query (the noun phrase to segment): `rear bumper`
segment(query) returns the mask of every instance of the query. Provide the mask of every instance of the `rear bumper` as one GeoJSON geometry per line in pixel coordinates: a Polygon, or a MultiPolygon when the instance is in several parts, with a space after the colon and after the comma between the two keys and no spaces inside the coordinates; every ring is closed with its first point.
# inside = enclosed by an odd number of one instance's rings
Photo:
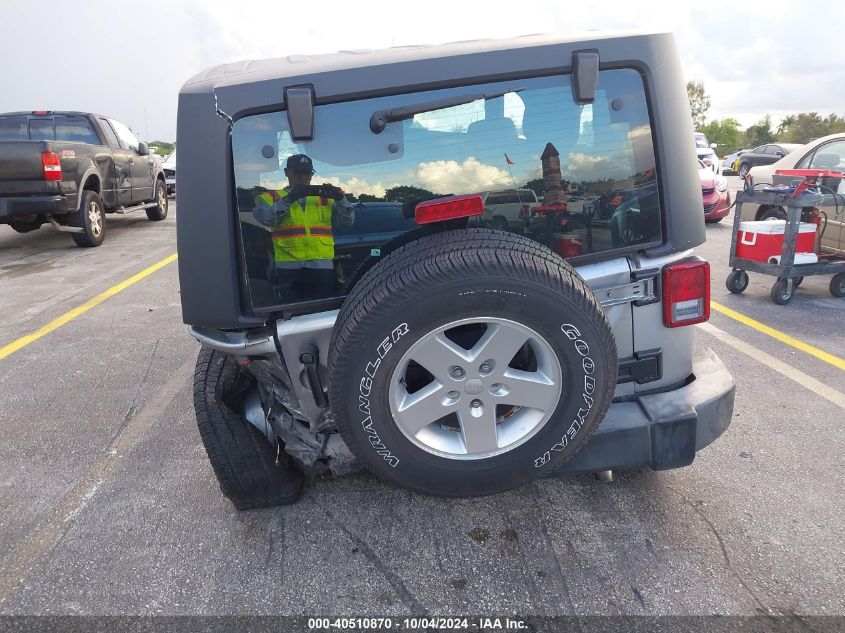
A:
{"type": "Polygon", "coordinates": [[[671,469],[689,465],[694,459],[695,453],[711,443],[725,431],[731,422],[734,401],[735,383],[727,368],[712,350],[706,349],[696,353],[693,363],[694,380],[686,386],[672,391],[640,397],[637,401],[612,404],[605,418],[585,447],[569,461],[561,466],[560,472],[575,474],[617,469],[622,470],[649,467],[655,470],[671,469]]]}
{"type": "Polygon", "coordinates": [[[0,197],[0,222],[8,222],[13,220],[30,218],[40,215],[62,215],[75,211],[74,203],[66,196],[58,195],[45,196],[0,197]]]}

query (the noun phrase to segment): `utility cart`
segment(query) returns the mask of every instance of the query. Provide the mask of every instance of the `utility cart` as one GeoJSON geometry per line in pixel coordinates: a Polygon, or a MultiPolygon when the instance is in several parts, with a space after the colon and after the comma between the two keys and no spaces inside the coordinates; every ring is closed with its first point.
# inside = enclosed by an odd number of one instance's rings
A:
{"type": "Polygon", "coordinates": [[[746,190],[737,195],[729,260],[732,271],[728,276],[726,282],[727,289],[734,294],[741,294],[749,284],[749,271],[778,277],[771,289],[771,300],[780,305],[788,304],[805,276],[834,274],[829,288],[833,295],[839,297],[845,296],[845,258],[832,255],[816,255],[817,222],[802,222],[802,214],[816,216],[815,209],[826,204],[834,204],[833,197],[842,198],[836,194],[824,194],[804,189],[800,186],[779,191],[769,190],[746,190]],[[787,221],[772,220],[760,222],[742,222],[742,207],[744,203],[782,207],[787,211],[787,221]],[[780,246],[780,231],[784,237],[780,246]]]}

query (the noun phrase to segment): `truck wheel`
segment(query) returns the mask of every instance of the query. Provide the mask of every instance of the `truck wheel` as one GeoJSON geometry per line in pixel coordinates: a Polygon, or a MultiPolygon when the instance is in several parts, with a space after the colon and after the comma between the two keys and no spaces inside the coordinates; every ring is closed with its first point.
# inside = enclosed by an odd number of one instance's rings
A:
{"type": "Polygon", "coordinates": [[[146,213],[149,220],[154,221],[161,221],[166,219],[168,211],[168,205],[167,188],[164,182],[160,180],[156,180],[155,197],[156,206],[146,209],[146,213]]]}
{"type": "Polygon", "coordinates": [[[829,286],[830,292],[834,297],[845,297],[845,273],[838,273],[832,277],[831,281],[829,286]]]}
{"type": "Polygon", "coordinates": [[[78,247],[95,247],[101,245],[104,239],[105,227],[103,204],[98,194],[91,190],[83,190],[79,210],[70,216],[68,224],[75,227],[84,228],[84,233],[70,233],[78,247]]]}
{"type": "Polygon", "coordinates": [[[243,418],[237,411],[246,392],[251,375],[241,369],[231,355],[202,347],[198,357],[194,377],[194,405],[201,438],[222,492],[239,511],[294,503],[300,496],[303,485],[303,476],[299,471],[278,462],[276,451],[259,430],[243,418]]]}
{"type": "Polygon", "coordinates": [[[616,344],[608,321],[591,290],[566,262],[546,248],[522,236],[483,229],[468,229],[441,233],[416,240],[391,253],[364,276],[342,306],[334,330],[329,361],[329,393],[339,432],[353,453],[375,474],[421,492],[450,496],[484,495],[510,488],[534,477],[548,474],[582,448],[607,411],[614,391],[617,371],[616,344]]]}

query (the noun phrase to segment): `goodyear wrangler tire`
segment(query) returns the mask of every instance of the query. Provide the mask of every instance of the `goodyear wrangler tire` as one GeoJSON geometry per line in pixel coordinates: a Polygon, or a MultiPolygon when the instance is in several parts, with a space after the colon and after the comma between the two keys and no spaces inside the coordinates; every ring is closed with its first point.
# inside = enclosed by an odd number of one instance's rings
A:
{"type": "Polygon", "coordinates": [[[238,510],[245,510],[291,504],[299,498],[303,487],[303,477],[300,472],[279,462],[276,457],[276,451],[264,435],[237,412],[252,379],[230,355],[204,347],[199,354],[194,376],[194,405],[201,438],[221,490],[238,510]]]}
{"type": "Polygon", "coordinates": [[[417,491],[448,496],[483,495],[505,490],[534,477],[549,474],[583,447],[605,414],[613,395],[617,370],[616,345],[608,320],[591,291],[567,262],[538,243],[513,234],[481,229],[442,232],[410,243],[393,252],[363,277],[342,306],[334,331],[329,362],[331,403],[341,435],[354,454],[374,473],[417,491]]]}

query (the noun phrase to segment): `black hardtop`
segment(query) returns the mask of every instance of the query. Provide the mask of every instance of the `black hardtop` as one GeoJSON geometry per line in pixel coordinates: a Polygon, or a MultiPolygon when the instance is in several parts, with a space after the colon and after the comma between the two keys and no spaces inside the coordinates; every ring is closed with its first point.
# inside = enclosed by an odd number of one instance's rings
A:
{"type": "Polygon", "coordinates": [[[459,42],[437,46],[401,47],[375,51],[347,51],[324,55],[295,55],[259,61],[243,61],[211,68],[191,78],[180,90],[177,135],[180,152],[178,240],[183,319],[188,324],[228,329],[262,325],[267,317],[251,314],[243,289],[234,200],[230,135],[233,123],[254,113],[286,110],[285,89],[307,86],[312,89],[315,106],[364,98],[511,79],[572,72],[574,53],[598,52],[599,69],[634,68],[643,76],[652,120],[663,221],[663,243],[646,249],[646,255],[659,256],[681,252],[703,243],[705,238],[697,159],[689,144],[693,131],[686,89],[686,82],[673,36],[668,33],[628,32],[622,33],[590,32],[580,36],[538,35],[507,39],[459,42]]]}

